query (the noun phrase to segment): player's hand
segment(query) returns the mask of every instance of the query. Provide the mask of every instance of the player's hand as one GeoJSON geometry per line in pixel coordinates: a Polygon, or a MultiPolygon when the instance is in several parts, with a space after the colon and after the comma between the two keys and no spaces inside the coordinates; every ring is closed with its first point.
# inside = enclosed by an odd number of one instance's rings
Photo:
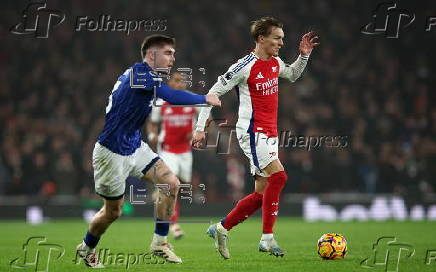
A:
{"type": "Polygon", "coordinates": [[[206,97],[206,103],[213,106],[219,106],[219,107],[221,106],[221,102],[218,97],[217,95],[213,94],[208,94],[204,97],[206,97]]]}
{"type": "Polygon", "coordinates": [[[193,135],[192,142],[193,147],[198,148],[203,148],[205,144],[205,132],[203,131],[195,131],[193,135]]]}
{"type": "Polygon", "coordinates": [[[305,55],[310,55],[314,47],[318,46],[320,44],[318,41],[318,36],[316,36],[312,31],[309,32],[303,35],[299,45],[299,48],[300,54],[305,55]]]}

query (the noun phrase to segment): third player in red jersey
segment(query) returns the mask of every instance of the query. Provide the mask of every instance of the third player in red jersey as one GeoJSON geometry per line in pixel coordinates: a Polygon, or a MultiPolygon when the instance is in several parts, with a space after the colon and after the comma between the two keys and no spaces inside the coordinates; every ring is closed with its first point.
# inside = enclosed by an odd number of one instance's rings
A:
{"type": "MultiPolygon", "coordinates": [[[[193,121],[197,113],[197,108],[189,106],[183,107],[171,107],[171,104],[162,100],[158,100],[157,104],[162,107],[154,107],[151,116],[151,122],[148,123],[149,140],[153,146],[157,143],[157,151],[159,155],[168,166],[173,173],[179,178],[182,184],[188,184],[191,182],[192,170],[192,157],[191,144],[193,125],[193,121]],[[158,133],[158,124],[161,124],[159,136],[158,133]]],[[[172,74],[168,82],[169,87],[185,90],[188,87],[182,73],[177,72],[172,74]]],[[[173,222],[170,226],[170,231],[175,239],[180,239],[184,234],[179,224],[173,222]]],[[[175,210],[170,220],[177,222],[179,218],[179,214],[180,206],[177,200],[175,210]]]]}

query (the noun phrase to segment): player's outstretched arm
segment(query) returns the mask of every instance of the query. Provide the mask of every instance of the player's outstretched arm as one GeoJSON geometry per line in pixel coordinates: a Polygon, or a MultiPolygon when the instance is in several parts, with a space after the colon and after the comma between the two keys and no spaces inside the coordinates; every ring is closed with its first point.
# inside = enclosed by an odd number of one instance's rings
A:
{"type": "Polygon", "coordinates": [[[314,47],[318,46],[321,43],[317,42],[319,36],[315,36],[312,31],[303,35],[299,45],[299,50],[300,54],[297,59],[290,65],[285,63],[279,58],[278,58],[280,65],[280,77],[285,78],[293,82],[297,80],[300,77],[306,66],[310,55],[314,47]]]}
{"type": "Polygon", "coordinates": [[[174,90],[162,83],[158,88],[157,86],[156,95],[159,97],[172,104],[179,105],[185,105],[202,104],[206,103],[210,105],[217,106],[221,106],[221,102],[215,94],[201,95],[193,94],[189,92],[181,90],[174,90]]]}
{"type": "Polygon", "coordinates": [[[299,50],[301,55],[305,55],[306,56],[310,55],[314,47],[318,46],[320,44],[318,41],[318,36],[315,35],[313,31],[311,31],[303,35],[299,45],[299,50]]]}

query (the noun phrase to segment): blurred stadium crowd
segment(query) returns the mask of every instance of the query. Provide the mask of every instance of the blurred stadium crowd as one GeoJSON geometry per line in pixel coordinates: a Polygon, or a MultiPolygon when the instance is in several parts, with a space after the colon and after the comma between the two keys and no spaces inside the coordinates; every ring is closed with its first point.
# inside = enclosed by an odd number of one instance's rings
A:
{"type": "MultiPolygon", "coordinates": [[[[436,125],[435,64],[427,57],[435,42],[434,34],[427,34],[414,25],[399,39],[387,39],[382,36],[366,36],[358,29],[372,20],[371,13],[378,2],[362,1],[283,1],[203,1],[197,4],[186,0],[170,2],[159,1],[146,4],[140,1],[48,1],[49,7],[66,13],[66,21],[53,29],[47,40],[9,34],[9,28],[20,20],[27,1],[15,1],[5,4],[1,20],[2,42],[0,46],[0,195],[80,195],[87,198],[93,195],[93,185],[91,155],[96,138],[103,124],[105,108],[110,91],[117,77],[132,63],[140,60],[139,46],[143,38],[150,33],[136,32],[130,34],[111,32],[74,32],[75,16],[109,14],[114,18],[167,19],[167,31],[163,33],[177,38],[176,66],[181,67],[206,68],[207,88],[235,61],[249,52],[254,44],[249,34],[249,22],[263,15],[273,15],[284,22],[285,44],[280,56],[291,63],[298,53],[298,42],[304,32],[312,28],[320,35],[321,46],[314,51],[304,74],[295,84],[280,82],[279,130],[290,130],[293,135],[318,136],[327,135],[346,136],[348,146],[341,148],[320,148],[308,151],[304,148],[285,147],[280,149],[280,157],[290,176],[285,192],[305,193],[352,192],[409,194],[418,197],[433,192],[436,188],[436,125]]],[[[209,200],[227,199],[253,187],[248,173],[248,164],[238,148],[232,148],[232,155],[218,155],[212,150],[194,152],[194,183],[205,183],[209,200]]],[[[237,99],[233,91],[223,97],[223,108],[213,110],[214,118],[227,119],[230,125],[236,120],[237,99]]],[[[421,16],[426,15],[426,5],[423,1],[420,7],[408,7],[421,16]]],[[[193,90],[200,91],[200,86],[194,82],[193,90]]],[[[212,126],[214,133],[220,128],[212,126]]]]}

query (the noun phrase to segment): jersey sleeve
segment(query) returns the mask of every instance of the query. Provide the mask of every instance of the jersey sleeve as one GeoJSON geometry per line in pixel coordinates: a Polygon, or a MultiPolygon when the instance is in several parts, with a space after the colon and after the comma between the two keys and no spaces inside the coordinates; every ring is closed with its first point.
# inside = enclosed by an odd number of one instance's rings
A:
{"type": "MultiPolygon", "coordinates": [[[[152,111],[150,116],[150,120],[155,123],[159,123],[161,120],[161,107],[159,107],[153,106],[152,111]]],[[[156,102],[157,105],[161,106],[163,104],[163,100],[162,99],[158,99],[156,102]]]]}
{"type": "Polygon", "coordinates": [[[185,105],[202,104],[206,103],[206,99],[204,95],[202,95],[194,94],[184,90],[176,90],[172,89],[168,86],[165,84],[159,84],[157,88],[156,89],[156,96],[172,104],[179,105],[185,105]]]}
{"type": "Polygon", "coordinates": [[[288,64],[284,62],[278,57],[276,57],[279,63],[280,67],[279,77],[287,79],[292,82],[294,82],[300,77],[306,66],[309,58],[309,56],[302,55],[300,54],[297,59],[297,60],[292,63],[293,64],[288,64]]]}
{"type": "Polygon", "coordinates": [[[152,71],[142,66],[138,66],[136,65],[131,68],[129,73],[130,87],[134,89],[141,89],[145,91],[153,91],[153,90],[155,86],[157,87],[161,84],[162,80],[159,76],[152,71]]]}
{"type": "MultiPolygon", "coordinates": [[[[230,66],[230,67],[225,74],[219,76],[216,83],[212,87],[209,91],[209,93],[216,94],[218,97],[223,95],[240,83],[245,79],[245,69],[243,69],[247,63],[243,63],[242,59],[236,63],[230,66]]],[[[202,107],[198,115],[196,126],[196,130],[204,131],[206,124],[208,118],[209,118],[212,107],[202,107]]]]}

